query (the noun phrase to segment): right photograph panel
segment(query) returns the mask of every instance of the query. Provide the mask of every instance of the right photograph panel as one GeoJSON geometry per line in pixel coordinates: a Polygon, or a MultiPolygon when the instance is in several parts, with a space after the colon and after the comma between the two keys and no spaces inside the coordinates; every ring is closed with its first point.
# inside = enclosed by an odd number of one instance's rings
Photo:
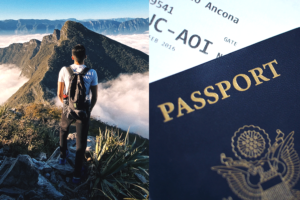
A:
{"type": "Polygon", "coordinates": [[[275,1],[244,1],[243,3],[235,1],[209,1],[199,0],[183,1],[166,1],[149,0],[150,89],[150,194],[152,200],[169,199],[185,199],[264,200],[300,199],[300,103],[300,84],[299,80],[300,70],[300,34],[299,11],[300,3],[275,1]]]}

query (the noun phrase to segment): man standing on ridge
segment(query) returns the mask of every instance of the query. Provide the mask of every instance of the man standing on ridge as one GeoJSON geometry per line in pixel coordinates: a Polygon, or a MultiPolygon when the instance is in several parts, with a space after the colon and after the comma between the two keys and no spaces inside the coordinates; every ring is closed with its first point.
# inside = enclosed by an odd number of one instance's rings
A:
{"type": "MultiPolygon", "coordinates": [[[[86,59],[86,54],[85,49],[83,45],[78,44],[72,48],[72,60],[74,60],[74,64],[68,67],[63,67],[59,73],[57,94],[64,107],[61,118],[60,128],[60,157],[59,164],[64,165],[66,162],[66,157],[68,156],[67,141],[67,137],[69,133],[69,128],[71,123],[75,121],[76,125],[76,147],[75,168],[73,177],[72,182],[78,185],[81,181],[80,179],[81,175],[82,165],[87,144],[87,138],[89,126],[89,121],[91,112],[96,103],[97,99],[97,91],[98,79],[96,71],[93,69],[88,69],[84,64],[84,59],[86,59]],[[70,79],[75,76],[79,76],[78,75],[82,76],[86,92],[84,104],[80,103],[83,105],[76,104],[74,108],[82,107],[84,111],[84,117],[82,117],[82,111],[79,117],[73,117],[69,115],[65,112],[70,96],[69,92],[78,94],[75,91],[71,92],[69,88],[72,86],[74,81],[70,79]],[[92,96],[90,99],[90,92],[91,91],[92,96]]],[[[76,81],[78,85],[79,77],[76,81]]]]}

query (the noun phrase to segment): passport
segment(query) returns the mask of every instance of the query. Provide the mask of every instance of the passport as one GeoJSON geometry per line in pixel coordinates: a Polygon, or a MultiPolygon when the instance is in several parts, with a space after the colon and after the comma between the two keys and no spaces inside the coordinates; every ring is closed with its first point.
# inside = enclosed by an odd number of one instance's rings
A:
{"type": "Polygon", "coordinates": [[[150,194],[152,200],[169,199],[175,200],[196,199],[208,200],[213,199],[243,199],[247,200],[270,199],[274,200],[295,199],[300,199],[300,161],[299,157],[300,147],[300,28],[276,36],[208,62],[154,82],[150,83],[150,194]]]}

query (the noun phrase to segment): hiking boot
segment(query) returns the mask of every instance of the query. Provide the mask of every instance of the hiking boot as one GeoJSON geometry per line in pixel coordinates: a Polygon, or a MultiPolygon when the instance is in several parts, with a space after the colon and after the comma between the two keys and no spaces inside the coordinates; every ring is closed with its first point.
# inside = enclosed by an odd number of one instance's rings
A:
{"type": "Polygon", "coordinates": [[[81,177],[77,177],[73,176],[72,182],[75,184],[80,184],[81,182],[81,180],[85,180],[87,177],[87,168],[83,166],[82,165],[81,173],[81,177]]]}
{"type": "Polygon", "coordinates": [[[59,161],[60,166],[61,165],[65,165],[67,161],[67,158],[69,154],[69,152],[70,151],[66,150],[66,158],[60,158],[59,161]]]}

